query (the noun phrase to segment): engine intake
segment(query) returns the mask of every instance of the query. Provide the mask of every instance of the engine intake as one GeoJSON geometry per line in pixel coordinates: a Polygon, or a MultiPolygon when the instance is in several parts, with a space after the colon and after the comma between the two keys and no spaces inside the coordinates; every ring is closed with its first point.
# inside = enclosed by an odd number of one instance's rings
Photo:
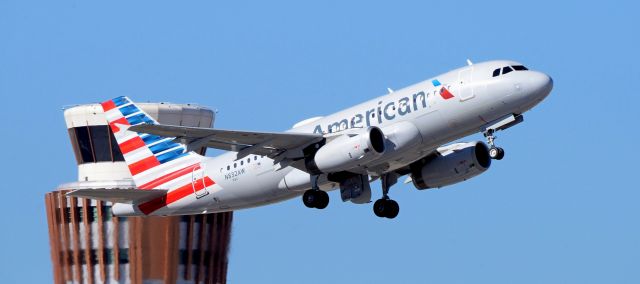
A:
{"type": "Polygon", "coordinates": [[[482,142],[458,143],[441,147],[436,150],[437,154],[421,163],[412,165],[412,179],[415,187],[419,189],[438,188],[464,181],[476,176],[486,171],[490,167],[491,163],[488,147],[482,142]]]}
{"type": "Polygon", "coordinates": [[[378,158],[385,150],[385,138],[383,132],[377,127],[369,127],[369,128],[357,131],[346,133],[332,140],[320,148],[312,157],[308,157],[305,162],[306,166],[310,173],[316,174],[343,171],[350,169],[378,158]]]}

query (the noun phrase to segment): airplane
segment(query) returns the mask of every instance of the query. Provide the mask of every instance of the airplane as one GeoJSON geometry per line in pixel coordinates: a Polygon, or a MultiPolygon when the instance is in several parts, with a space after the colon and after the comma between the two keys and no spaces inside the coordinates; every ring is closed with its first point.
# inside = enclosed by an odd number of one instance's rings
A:
{"type": "Polygon", "coordinates": [[[495,133],[523,122],[523,114],[545,99],[553,88],[553,79],[544,73],[531,70],[516,61],[499,60],[474,64],[469,60],[465,66],[396,91],[389,89],[389,93],[324,117],[313,117],[297,123],[289,130],[282,132],[260,132],[177,126],[160,124],[126,97],[118,97],[101,104],[131,174],[135,188],[104,188],[80,189],[67,193],[72,196],[113,202],[112,213],[117,216],[163,216],[223,212],[266,205],[301,196],[304,206],[323,210],[329,203],[328,191],[340,188],[340,200],[360,204],[372,203],[371,182],[381,179],[382,196],[373,203],[374,214],[379,217],[393,219],[399,214],[399,204],[390,198],[389,189],[403,176],[419,190],[445,187],[477,176],[489,169],[493,160],[504,158],[504,150],[496,145],[495,133]],[[193,150],[207,147],[229,151],[217,157],[204,157],[193,150]],[[483,133],[487,141],[452,142],[478,132],[483,133]]]}

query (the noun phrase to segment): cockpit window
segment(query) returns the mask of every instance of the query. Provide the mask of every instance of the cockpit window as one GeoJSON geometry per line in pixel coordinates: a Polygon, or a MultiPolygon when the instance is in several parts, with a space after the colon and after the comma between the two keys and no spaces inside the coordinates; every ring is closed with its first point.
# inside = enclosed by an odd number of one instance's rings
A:
{"type": "Polygon", "coordinates": [[[522,65],[514,65],[512,66],[507,66],[500,68],[494,70],[492,75],[495,77],[509,73],[513,71],[525,71],[529,69],[522,65]],[[499,72],[502,70],[502,73],[499,72]]]}

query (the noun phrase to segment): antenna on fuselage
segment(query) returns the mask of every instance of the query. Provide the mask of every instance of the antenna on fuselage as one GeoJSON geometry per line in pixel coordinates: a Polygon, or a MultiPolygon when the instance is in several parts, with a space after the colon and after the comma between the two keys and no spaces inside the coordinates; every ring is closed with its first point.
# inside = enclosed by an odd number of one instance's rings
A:
{"type": "Polygon", "coordinates": [[[467,59],[466,61],[468,65],[469,66],[473,65],[473,64],[470,59],[467,59]]]}
{"type": "Polygon", "coordinates": [[[387,88],[388,94],[390,94],[394,92],[391,88],[387,88]]]}

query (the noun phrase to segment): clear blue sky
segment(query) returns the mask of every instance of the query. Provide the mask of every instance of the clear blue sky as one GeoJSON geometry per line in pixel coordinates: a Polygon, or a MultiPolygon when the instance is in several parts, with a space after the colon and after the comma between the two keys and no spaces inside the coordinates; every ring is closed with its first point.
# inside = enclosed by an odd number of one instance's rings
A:
{"type": "MultiPolygon", "coordinates": [[[[235,213],[228,280],[234,283],[640,283],[640,186],[634,177],[638,172],[638,87],[640,77],[638,5],[631,1],[499,1],[360,1],[322,1],[315,3],[264,1],[219,4],[214,1],[131,1],[100,3],[81,1],[0,1],[0,95],[4,106],[1,112],[3,201],[0,213],[0,278],[2,283],[48,283],[52,280],[43,194],[76,177],[75,163],[60,108],[67,105],[96,102],[124,94],[138,101],[196,102],[219,110],[217,128],[280,131],[307,117],[327,114],[385,93],[387,87],[400,88],[465,64],[465,60],[515,59],[553,76],[556,85],[550,97],[525,117],[525,123],[500,134],[497,142],[506,149],[506,158],[475,179],[441,190],[417,191],[410,185],[395,186],[390,194],[402,205],[399,217],[392,221],[375,217],[370,207],[340,202],[337,192],[331,193],[332,201],[325,211],[309,210],[298,200],[235,213]]],[[[378,182],[374,184],[376,199],[380,194],[378,182]]]]}

